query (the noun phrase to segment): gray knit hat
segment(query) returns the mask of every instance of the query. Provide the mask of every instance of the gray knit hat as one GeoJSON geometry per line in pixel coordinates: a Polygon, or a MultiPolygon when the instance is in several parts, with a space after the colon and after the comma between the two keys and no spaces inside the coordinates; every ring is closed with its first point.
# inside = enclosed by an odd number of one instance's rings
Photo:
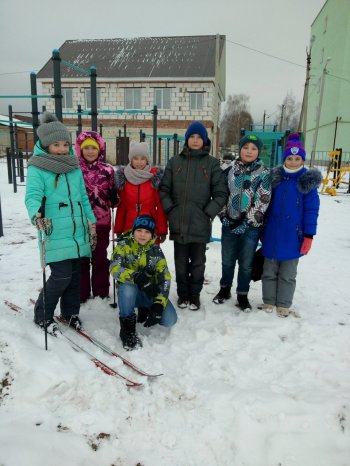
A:
{"type": "Polygon", "coordinates": [[[145,142],[138,142],[132,141],[130,144],[129,153],[128,157],[130,162],[132,161],[133,157],[138,156],[142,156],[146,158],[148,162],[149,165],[150,163],[148,144],[145,142]]]}
{"type": "Polygon", "coordinates": [[[71,145],[71,139],[70,134],[68,130],[55,116],[50,113],[46,111],[42,116],[41,123],[37,130],[37,133],[42,147],[47,148],[51,144],[58,141],[68,141],[71,145]]]}

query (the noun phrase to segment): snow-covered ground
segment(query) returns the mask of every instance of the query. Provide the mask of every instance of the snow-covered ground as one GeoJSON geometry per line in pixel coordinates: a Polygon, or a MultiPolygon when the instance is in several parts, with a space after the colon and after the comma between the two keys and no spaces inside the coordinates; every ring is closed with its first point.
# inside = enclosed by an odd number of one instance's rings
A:
{"type": "MultiPolygon", "coordinates": [[[[160,378],[146,380],[78,336],[78,342],[111,367],[144,384],[140,389],[127,389],[121,380],[107,375],[96,368],[85,354],[74,351],[64,338],[48,338],[49,351],[44,350],[44,334],[33,325],[33,306],[29,299],[36,298],[42,282],[35,229],[28,220],[24,205],[24,186],[15,194],[7,183],[6,166],[0,162],[1,195],[4,235],[0,240],[0,466],[9,466],[346,466],[350,466],[350,196],[342,193],[334,197],[322,194],[319,231],[309,255],[300,261],[294,307],[302,317],[283,319],[256,309],[261,300],[261,282],[253,283],[250,296],[254,309],[251,313],[237,312],[233,299],[221,306],[212,303],[213,296],[218,291],[221,268],[220,242],[211,242],[207,251],[206,284],[201,295],[202,307],[200,311],[178,310],[178,323],[172,329],[139,327],[144,349],[127,353],[123,350],[119,338],[118,312],[100,299],[91,300],[81,308],[81,317],[87,331],[146,370],[165,373],[160,378]],[[20,315],[3,304],[7,298],[25,309],[20,315]]],[[[163,248],[173,274],[173,245],[167,240],[163,248]]],[[[214,221],[213,237],[220,237],[220,222],[214,221]]],[[[173,282],[170,299],[176,300],[176,288],[173,282]]]]}

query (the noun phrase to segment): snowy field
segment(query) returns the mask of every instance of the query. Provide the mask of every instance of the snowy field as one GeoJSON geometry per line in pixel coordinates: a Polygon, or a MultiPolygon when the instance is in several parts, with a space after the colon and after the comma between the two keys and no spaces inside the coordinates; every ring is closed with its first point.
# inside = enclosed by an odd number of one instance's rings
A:
{"type": "MultiPolygon", "coordinates": [[[[219,306],[211,302],[218,289],[221,270],[220,242],[211,242],[207,252],[206,282],[201,296],[202,308],[197,312],[178,310],[178,323],[170,330],[159,327],[148,329],[138,326],[144,349],[128,353],[123,350],[118,335],[119,329],[118,312],[100,299],[91,300],[81,307],[81,318],[87,331],[149,372],[165,374],[157,379],[145,379],[77,335],[77,342],[111,367],[144,385],[138,388],[126,388],[124,382],[97,369],[85,354],[75,351],[63,337],[49,339],[47,352],[44,348],[44,333],[34,326],[32,298],[36,298],[42,282],[35,228],[30,225],[24,205],[24,187],[19,187],[17,195],[7,183],[6,164],[0,163],[0,187],[4,233],[0,243],[0,466],[297,466],[350,466],[350,196],[342,193],[334,197],[322,195],[318,234],[309,255],[300,261],[294,308],[302,317],[285,319],[256,310],[261,301],[261,282],[253,283],[249,297],[254,308],[252,313],[238,312],[233,299],[219,306]],[[26,309],[20,314],[12,311],[3,302],[7,299],[26,309]]],[[[173,244],[167,240],[163,247],[173,275],[173,244]]],[[[220,237],[220,224],[216,219],[213,226],[213,237],[220,237]]],[[[176,301],[176,289],[173,281],[170,298],[176,301]]]]}

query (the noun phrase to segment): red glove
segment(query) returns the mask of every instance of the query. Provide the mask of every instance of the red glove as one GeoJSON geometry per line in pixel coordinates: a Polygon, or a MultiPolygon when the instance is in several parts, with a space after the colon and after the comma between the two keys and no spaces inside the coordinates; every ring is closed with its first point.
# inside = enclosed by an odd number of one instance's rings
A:
{"type": "Polygon", "coordinates": [[[300,253],[304,255],[307,255],[311,248],[312,243],[313,239],[311,238],[305,237],[302,244],[300,249],[300,253]]]}

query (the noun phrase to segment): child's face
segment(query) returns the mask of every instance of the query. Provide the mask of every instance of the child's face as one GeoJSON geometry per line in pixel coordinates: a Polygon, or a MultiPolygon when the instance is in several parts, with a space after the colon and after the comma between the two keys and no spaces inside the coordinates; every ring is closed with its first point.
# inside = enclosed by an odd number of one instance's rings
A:
{"type": "Polygon", "coordinates": [[[149,230],[140,228],[141,229],[136,229],[134,232],[134,238],[136,242],[143,246],[144,245],[149,242],[152,238],[152,235],[150,231],[149,230]]]}
{"type": "Polygon", "coordinates": [[[82,154],[84,158],[87,162],[92,163],[97,160],[97,159],[99,155],[99,150],[95,147],[91,145],[92,146],[88,145],[90,146],[85,146],[82,150],[82,154]]]}
{"type": "Polygon", "coordinates": [[[55,155],[68,155],[69,153],[70,145],[68,141],[56,141],[48,146],[47,152],[50,154],[55,155]]]}
{"type": "Polygon", "coordinates": [[[290,156],[287,156],[284,162],[284,166],[289,169],[291,170],[295,170],[301,167],[304,163],[304,161],[301,156],[295,155],[297,156],[288,155],[290,156]]]}
{"type": "Polygon", "coordinates": [[[257,147],[254,143],[248,142],[242,146],[240,153],[240,157],[244,164],[247,164],[253,162],[258,158],[259,152],[257,147]]]}
{"type": "Polygon", "coordinates": [[[134,156],[132,159],[131,164],[132,168],[141,170],[145,168],[148,163],[148,161],[146,157],[142,156],[134,156]]]}
{"type": "Polygon", "coordinates": [[[193,150],[199,150],[203,148],[204,144],[203,140],[200,136],[199,134],[192,134],[188,139],[188,147],[193,150]]]}

